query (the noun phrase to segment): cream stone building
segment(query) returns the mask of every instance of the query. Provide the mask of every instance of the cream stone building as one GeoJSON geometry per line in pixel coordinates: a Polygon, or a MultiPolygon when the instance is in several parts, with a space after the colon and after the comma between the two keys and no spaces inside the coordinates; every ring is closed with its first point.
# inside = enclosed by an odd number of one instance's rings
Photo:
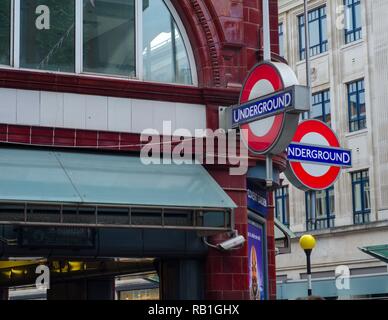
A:
{"type": "MultiPolygon", "coordinates": [[[[276,193],[276,217],[289,227],[297,236],[292,240],[291,253],[277,256],[278,299],[292,299],[306,294],[306,258],[298,242],[300,236],[308,232],[316,236],[317,246],[312,252],[313,293],[332,298],[367,298],[388,296],[387,258],[388,254],[388,18],[388,0],[311,0],[309,4],[310,49],[313,99],[313,106],[310,114],[303,117],[322,119],[334,129],[343,147],[352,149],[353,167],[343,171],[334,188],[323,192],[303,192],[296,189],[284,178],[282,186],[276,193]],[[368,254],[359,249],[365,247],[368,254]],[[340,278],[335,279],[337,269],[340,278]]],[[[279,36],[281,53],[296,72],[301,84],[306,82],[303,5],[303,0],[279,0],[279,36]]]]}

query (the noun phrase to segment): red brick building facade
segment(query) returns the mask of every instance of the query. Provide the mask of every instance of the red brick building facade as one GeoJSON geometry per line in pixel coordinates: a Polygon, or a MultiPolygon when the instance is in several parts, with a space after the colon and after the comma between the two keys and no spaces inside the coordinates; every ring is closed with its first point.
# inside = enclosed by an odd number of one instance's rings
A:
{"type": "MultiPolygon", "coordinates": [[[[192,47],[197,68],[198,86],[173,85],[84,75],[51,73],[10,68],[0,68],[0,87],[4,88],[90,95],[106,95],[110,97],[151,100],[179,103],[202,104],[206,106],[206,118],[207,128],[218,129],[218,106],[227,106],[237,103],[243,82],[248,72],[262,58],[262,0],[172,0],[171,2],[181,18],[192,47]]],[[[9,123],[1,123],[0,128],[0,142],[41,146],[85,148],[95,150],[110,150],[118,152],[139,152],[139,133],[97,130],[89,130],[67,127],[54,127],[9,123]]],[[[206,262],[206,299],[249,299],[248,262],[248,249],[245,245],[241,250],[225,253],[210,249],[206,262]]],[[[247,237],[247,226],[248,222],[247,207],[246,176],[229,176],[228,166],[210,166],[206,168],[238,206],[235,212],[235,225],[240,234],[247,237]]],[[[269,298],[276,299],[276,291],[274,232],[272,193],[268,197],[270,210],[267,220],[269,298]]],[[[270,0],[270,18],[273,60],[278,60],[278,40],[277,0],[270,0]]],[[[265,164],[262,157],[250,157],[250,165],[265,164]]],[[[284,166],[284,158],[275,158],[275,165],[281,170],[284,166]]],[[[220,237],[212,239],[218,241],[220,237]]]]}

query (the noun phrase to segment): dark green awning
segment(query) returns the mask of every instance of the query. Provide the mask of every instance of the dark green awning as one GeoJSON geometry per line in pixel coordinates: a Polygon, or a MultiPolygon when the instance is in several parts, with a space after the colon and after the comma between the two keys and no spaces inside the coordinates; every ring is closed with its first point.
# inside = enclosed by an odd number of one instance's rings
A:
{"type": "Polygon", "coordinates": [[[365,253],[386,263],[388,263],[388,245],[378,245],[374,246],[371,246],[359,248],[359,249],[365,253]]]}
{"type": "Polygon", "coordinates": [[[116,155],[99,153],[72,152],[0,147],[0,202],[20,201],[25,202],[44,202],[88,204],[150,206],[161,207],[211,208],[226,208],[231,209],[237,207],[231,199],[209,174],[202,165],[196,164],[191,165],[187,164],[147,165],[143,164],[139,157],[124,155],[116,155]]]}
{"type": "Polygon", "coordinates": [[[185,230],[198,230],[211,233],[228,232],[233,226],[233,210],[236,206],[233,201],[211,176],[201,164],[144,164],[138,156],[121,155],[100,152],[62,151],[0,147],[0,224],[20,224],[25,225],[59,227],[67,226],[72,227],[119,228],[165,228],[185,230]]]}

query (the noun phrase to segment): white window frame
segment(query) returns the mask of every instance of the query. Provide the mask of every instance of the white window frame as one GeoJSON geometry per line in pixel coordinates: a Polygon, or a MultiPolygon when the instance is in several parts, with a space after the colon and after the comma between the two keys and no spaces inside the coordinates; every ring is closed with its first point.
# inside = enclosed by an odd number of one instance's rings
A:
{"type": "MultiPolygon", "coordinates": [[[[98,78],[112,78],[144,81],[144,75],[142,51],[143,45],[143,0],[135,0],[135,48],[136,46],[135,55],[136,73],[135,77],[104,74],[100,74],[90,73],[83,71],[83,0],[75,0],[75,72],[60,72],[47,70],[24,68],[20,68],[20,2],[23,0],[11,0],[11,23],[10,66],[0,66],[3,68],[25,70],[33,72],[63,74],[94,76],[98,78]]],[[[186,86],[198,86],[198,81],[197,68],[192,47],[184,26],[178,14],[170,0],[163,0],[163,1],[174,20],[181,34],[188,58],[191,72],[192,84],[170,83],[164,83],[168,84],[186,86]]]]}
{"type": "Polygon", "coordinates": [[[75,74],[79,74],[83,73],[83,0],[79,0],[79,1],[76,0],[75,3],[75,38],[75,74]]]}
{"type": "Polygon", "coordinates": [[[11,52],[11,56],[13,56],[12,60],[14,68],[20,68],[20,1],[22,0],[14,0],[12,6],[11,4],[12,10],[13,10],[11,15],[13,18],[11,29],[11,33],[13,30],[12,43],[11,50],[13,50],[13,52],[11,52]]]}
{"type": "Polygon", "coordinates": [[[135,3],[135,25],[136,31],[135,35],[136,57],[135,56],[136,62],[136,77],[141,81],[145,80],[144,79],[143,59],[142,54],[143,50],[143,0],[136,0],[135,3]]]}

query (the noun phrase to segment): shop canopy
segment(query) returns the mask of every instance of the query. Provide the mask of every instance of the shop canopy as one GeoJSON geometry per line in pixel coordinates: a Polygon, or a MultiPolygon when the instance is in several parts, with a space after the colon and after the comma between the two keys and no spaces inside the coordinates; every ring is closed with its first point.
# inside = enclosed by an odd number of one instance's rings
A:
{"type": "Polygon", "coordinates": [[[276,247],[278,250],[278,254],[282,254],[291,253],[291,239],[294,239],[296,236],[288,227],[281,222],[275,217],[274,219],[274,223],[275,242],[276,247]]]}
{"type": "Polygon", "coordinates": [[[365,253],[386,263],[388,263],[388,245],[378,245],[374,246],[371,246],[359,248],[359,249],[365,253]]]}
{"type": "Polygon", "coordinates": [[[18,149],[2,147],[0,151],[0,201],[49,202],[93,204],[134,205],[168,207],[217,208],[236,208],[235,204],[201,165],[179,165],[175,164],[155,165],[146,165],[142,163],[139,157],[96,153],[72,152],[63,152],[44,150],[18,149]]]}
{"type": "Polygon", "coordinates": [[[103,153],[94,153],[29,149],[22,149],[4,147],[0,149],[0,224],[13,224],[51,226],[107,227],[168,228],[190,230],[213,233],[230,231],[233,227],[233,210],[236,205],[203,167],[198,164],[144,164],[138,156],[118,155],[103,153]]]}

